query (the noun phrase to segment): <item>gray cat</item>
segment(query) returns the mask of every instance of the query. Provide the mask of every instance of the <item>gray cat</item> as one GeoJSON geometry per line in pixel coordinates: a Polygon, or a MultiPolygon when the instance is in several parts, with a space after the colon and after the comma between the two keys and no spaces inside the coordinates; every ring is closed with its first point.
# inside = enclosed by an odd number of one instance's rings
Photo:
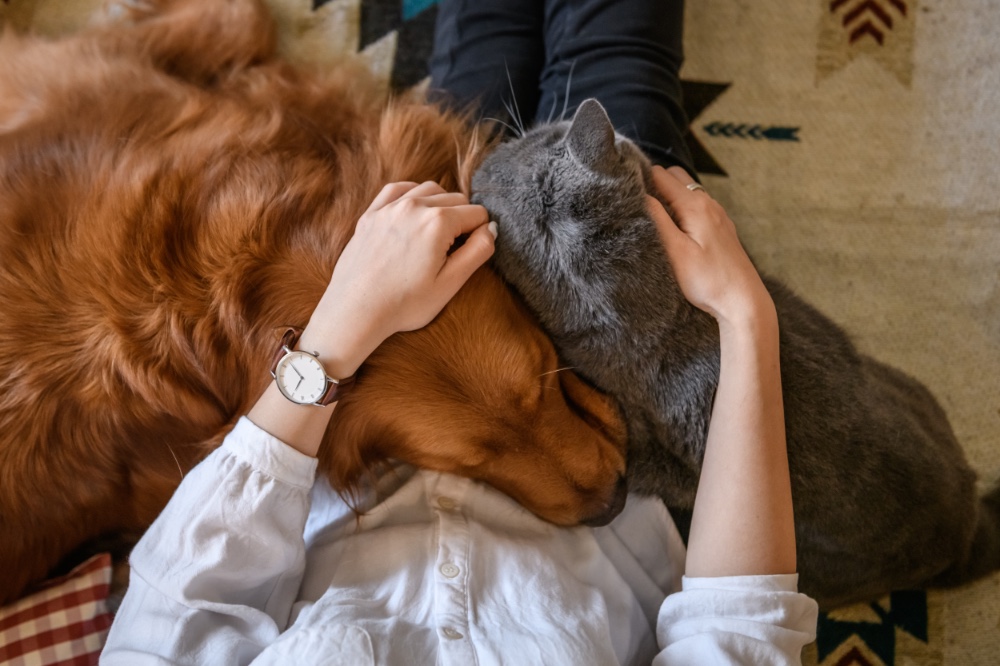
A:
{"type": "MultiPolygon", "coordinates": [[[[570,121],[542,126],[499,146],[484,162],[472,181],[473,200],[486,206],[500,227],[494,265],[522,297],[552,337],[564,361],[600,389],[618,398],[630,430],[629,483],[634,492],[659,495],[676,516],[691,511],[719,369],[719,338],[715,320],[687,302],[678,287],[645,206],[644,195],[653,191],[649,161],[630,141],[616,134],[601,104],[588,99],[570,121]]],[[[940,406],[926,388],[900,371],[859,353],[842,329],[776,281],[764,277],[779,315],[782,380],[797,535],[800,588],[826,607],[875,598],[894,589],[957,585],[1000,568],[1000,488],[981,500],[976,495],[975,478],[940,406]]]]}

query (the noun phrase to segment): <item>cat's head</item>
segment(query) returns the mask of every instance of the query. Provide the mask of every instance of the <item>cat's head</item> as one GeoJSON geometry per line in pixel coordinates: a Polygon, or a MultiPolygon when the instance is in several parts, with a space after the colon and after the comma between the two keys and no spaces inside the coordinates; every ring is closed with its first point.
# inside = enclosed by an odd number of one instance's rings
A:
{"type": "Polygon", "coordinates": [[[612,219],[633,214],[643,215],[646,186],[650,182],[649,161],[631,141],[616,133],[605,110],[596,99],[588,99],[579,106],[572,120],[539,126],[519,138],[500,145],[486,157],[474,177],[472,184],[474,198],[488,208],[498,222],[517,224],[550,222],[548,229],[553,235],[566,230],[565,220],[574,220],[573,226],[579,226],[579,221],[612,219]]]}
{"type": "MultiPolygon", "coordinates": [[[[594,280],[618,258],[629,262],[628,254],[655,241],[646,206],[645,194],[652,189],[649,159],[630,140],[616,133],[602,105],[591,98],[580,105],[572,120],[537,127],[519,138],[500,145],[486,158],[472,180],[473,202],[484,205],[500,228],[493,263],[501,274],[522,294],[548,330],[560,327],[541,304],[552,302],[581,302],[599,310],[597,299],[587,299],[587,280],[594,280]],[[585,280],[574,280],[574,276],[586,276],[585,280]]],[[[600,311],[587,312],[586,308],[580,312],[583,317],[601,317],[600,311]]]]}

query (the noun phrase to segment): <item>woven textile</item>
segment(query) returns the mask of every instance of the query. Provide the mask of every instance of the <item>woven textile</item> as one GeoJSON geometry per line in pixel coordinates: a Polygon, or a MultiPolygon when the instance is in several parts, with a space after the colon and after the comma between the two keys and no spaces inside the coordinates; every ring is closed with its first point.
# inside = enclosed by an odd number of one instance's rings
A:
{"type": "Polygon", "coordinates": [[[112,620],[106,603],[112,572],[110,554],[100,554],[92,557],[65,576],[49,582],[45,588],[0,610],[0,663],[10,666],[84,666],[96,664],[112,620]]]}
{"type": "MultiPolygon", "coordinates": [[[[941,401],[972,464],[989,484],[1000,476],[1000,182],[1000,43],[995,34],[1000,17],[997,0],[688,0],[685,28],[686,62],[681,72],[691,126],[690,146],[705,185],[736,221],[742,238],[761,269],[777,277],[846,328],[864,351],[922,380],[941,401]]],[[[822,616],[817,643],[807,649],[805,663],[827,666],[901,665],[992,666],[1000,653],[1000,575],[951,591],[899,591],[877,602],[841,609],[822,616]]],[[[435,0],[268,0],[279,20],[281,47],[291,58],[326,64],[360,53],[389,90],[419,89],[432,36],[435,0]]],[[[57,35],[80,26],[101,0],[0,0],[0,21],[57,35]]]]}

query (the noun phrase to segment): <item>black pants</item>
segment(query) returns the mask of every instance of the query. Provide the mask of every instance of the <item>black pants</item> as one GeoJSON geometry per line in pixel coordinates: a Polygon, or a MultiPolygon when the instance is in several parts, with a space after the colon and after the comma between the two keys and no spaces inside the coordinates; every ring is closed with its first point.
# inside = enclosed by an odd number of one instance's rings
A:
{"type": "Polygon", "coordinates": [[[693,174],[692,161],[683,139],[687,124],[681,100],[679,70],[682,60],[683,0],[441,0],[438,12],[434,50],[430,63],[432,94],[458,108],[476,105],[483,117],[499,119],[517,126],[571,117],[580,101],[595,97],[603,104],[617,130],[637,143],[654,162],[665,166],[680,165],[693,174]]]}

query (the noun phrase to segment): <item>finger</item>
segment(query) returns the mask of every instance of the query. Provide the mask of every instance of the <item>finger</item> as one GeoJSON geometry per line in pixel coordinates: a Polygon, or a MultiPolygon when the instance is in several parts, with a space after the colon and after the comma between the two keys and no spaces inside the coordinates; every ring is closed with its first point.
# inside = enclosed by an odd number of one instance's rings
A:
{"type": "Polygon", "coordinates": [[[446,193],[446,191],[437,183],[433,181],[425,181],[412,189],[406,194],[406,198],[410,198],[427,197],[446,193]]]}
{"type": "Polygon", "coordinates": [[[673,206],[679,196],[682,198],[685,194],[689,193],[684,184],[671,172],[658,166],[653,168],[653,180],[658,192],[662,195],[668,205],[673,206]]]}
{"type": "Polygon", "coordinates": [[[664,200],[677,215],[675,221],[683,230],[686,221],[677,207],[683,208],[685,201],[691,202],[690,195],[693,194],[678,177],[669,171],[656,166],[653,170],[653,180],[658,192],[664,200]]]}
{"type": "Polygon", "coordinates": [[[425,196],[421,196],[417,201],[422,204],[429,207],[449,207],[466,205],[469,203],[468,199],[464,194],[457,192],[444,192],[425,196]]]}
{"type": "Polygon", "coordinates": [[[678,166],[672,166],[666,169],[666,172],[671,175],[685,185],[691,184],[696,182],[692,176],[684,169],[678,166]]]}
{"type": "Polygon", "coordinates": [[[464,244],[449,256],[438,275],[438,280],[449,300],[478,268],[482,266],[493,254],[495,247],[495,223],[481,224],[469,235],[464,244]]]}
{"type": "Polygon", "coordinates": [[[699,183],[684,169],[678,166],[673,166],[667,169],[667,172],[675,177],[679,181],[684,184],[686,189],[691,192],[695,192],[710,196],[703,186],[699,183]]]}
{"type": "Polygon", "coordinates": [[[659,167],[653,167],[653,182],[656,186],[657,191],[673,213],[674,222],[685,231],[689,231],[688,227],[693,219],[700,217],[696,212],[703,211],[704,205],[714,200],[708,196],[700,196],[692,197],[693,192],[673,173],[659,167]]]}
{"type": "Polygon", "coordinates": [[[370,211],[377,210],[398,199],[419,185],[414,182],[407,182],[400,182],[390,183],[384,186],[377,196],[373,200],[368,209],[370,211]]]}
{"type": "Polygon", "coordinates": [[[469,204],[450,207],[445,212],[449,220],[452,220],[455,225],[453,228],[454,237],[471,232],[482,225],[486,224],[490,221],[488,211],[482,205],[469,204]]]}

